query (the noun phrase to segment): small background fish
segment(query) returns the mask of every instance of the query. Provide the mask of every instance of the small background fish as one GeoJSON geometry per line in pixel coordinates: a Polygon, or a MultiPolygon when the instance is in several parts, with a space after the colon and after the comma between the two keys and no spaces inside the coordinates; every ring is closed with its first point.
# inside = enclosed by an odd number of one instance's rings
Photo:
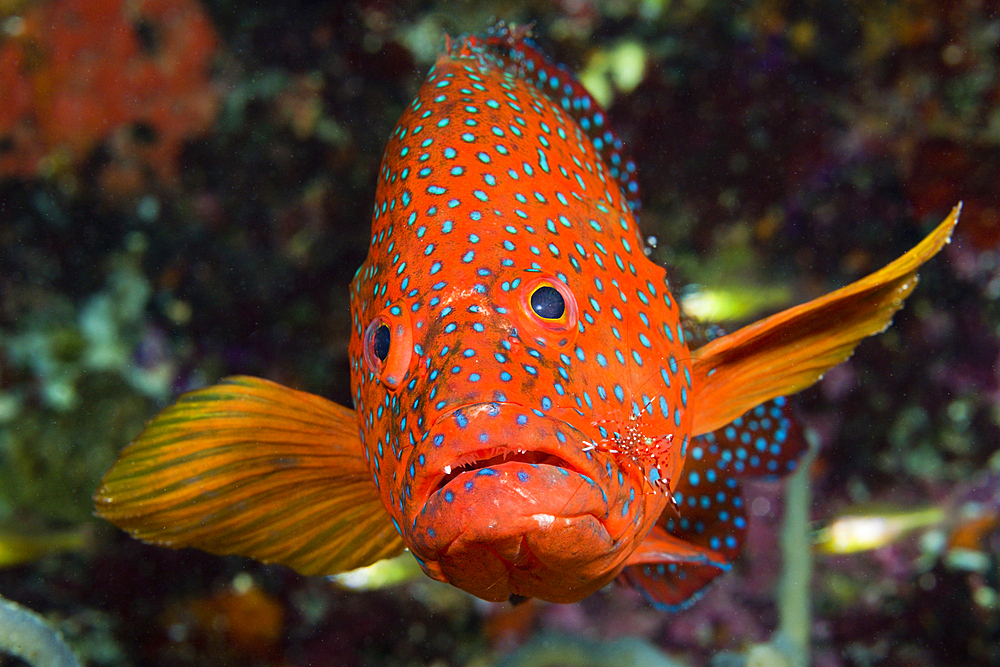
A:
{"type": "MultiPolygon", "coordinates": [[[[612,79],[609,118],[636,156],[643,187],[643,231],[659,239],[651,254],[661,265],[687,267],[674,279],[712,286],[693,262],[734,246],[750,252],[767,283],[790,284],[801,297],[820,295],[901,254],[955,201],[964,199],[963,231],[940,259],[922,273],[920,289],[886,335],[864,344],[850,362],[798,399],[806,421],[819,434],[823,455],[816,467],[816,512],[885,495],[921,499],[925,485],[944,484],[988,467],[996,448],[997,342],[995,232],[997,150],[982,138],[997,84],[982,73],[997,65],[988,12],[976,6],[875,5],[828,12],[766,3],[634,6],[612,16],[610,5],[519,7],[435,3],[422,9],[366,4],[299,7],[261,2],[238,10],[206,2],[218,36],[227,102],[211,131],[177,157],[183,178],[172,187],[141,185],[148,173],[133,160],[111,174],[101,151],[80,167],[52,155],[38,174],[0,182],[0,513],[87,518],[90,492],[119,449],[167,397],[235,372],[250,372],[346,402],[347,284],[364,255],[376,173],[384,142],[441,45],[441,35],[481,30],[493,15],[535,24],[546,50],[576,71],[613,72],[605,63],[630,44],[643,46],[645,76],[628,92],[612,79]]],[[[280,641],[284,660],[293,664],[337,658],[362,664],[492,659],[478,629],[486,611],[439,587],[417,583],[396,593],[349,594],[250,562],[151,549],[111,533],[97,552],[0,572],[0,593],[43,612],[74,620],[76,644],[133,662],[193,664],[194,640],[159,622],[163,610],[188,594],[209,599],[245,571],[300,621],[280,641]]],[[[851,664],[845,647],[888,664],[990,664],[996,613],[989,596],[996,583],[939,565],[923,580],[906,560],[850,559],[832,591],[830,573],[819,570],[813,595],[831,635],[815,651],[833,664],[851,664]]],[[[693,664],[769,634],[775,537],[769,516],[780,500],[767,485],[750,489],[751,531],[741,568],[755,575],[731,579],[690,612],[666,620],[620,590],[577,606],[536,609],[517,639],[551,628],[590,636],[637,635],[686,654],[693,664]]],[[[155,141],[154,122],[105,135],[118,148],[137,135],[155,141]]],[[[135,24],[139,42],[168,51],[149,22],[135,24]]],[[[2,8],[6,36],[25,7],[2,8]]],[[[96,62],[121,70],[121,62],[102,55],[96,62]]],[[[994,559],[989,536],[982,553],[994,559]]]]}

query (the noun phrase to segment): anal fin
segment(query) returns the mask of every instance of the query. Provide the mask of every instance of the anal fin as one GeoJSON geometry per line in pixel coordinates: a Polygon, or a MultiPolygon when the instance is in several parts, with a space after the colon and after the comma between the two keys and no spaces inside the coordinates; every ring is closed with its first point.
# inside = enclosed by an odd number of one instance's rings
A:
{"type": "Polygon", "coordinates": [[[656,525],[635,552],[631,555],[618,579],[618,583],[636,588],[656,608],[666,611],[677,611],[687,608],[696,601],[707,584],[731,567],[724,555],[702,546],[691,543],[670,534],[661,525],[656,525]]]}

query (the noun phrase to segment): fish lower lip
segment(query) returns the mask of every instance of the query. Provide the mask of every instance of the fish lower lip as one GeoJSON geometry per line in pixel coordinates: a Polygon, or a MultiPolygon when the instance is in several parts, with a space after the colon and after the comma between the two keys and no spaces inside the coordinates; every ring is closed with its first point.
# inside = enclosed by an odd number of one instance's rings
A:
{"type": "MultiPolygon", "coordinates": [[[[530,591],[545,577],[561,576],[567,568],[578,574],[574,587],[592,580],[601,586],[622,556],[617,539],[608,528],[610,509],[607,495],[593,478],[560,466],[515,460],[513,453],[497,464],[492,457],[479,457],[469,465],[449,472],[447,481],[437,477],[431,482],[445,484],[412,509],[407,522],[410,549],[442,579],[487,599],[505,599],[511,591],[530,591]]],[[[520,454],[518,458],[540,458],[537,450],[520,454]]]]}
{"type": "Polygon", "coordinates": [[[535,465],[546,465],[561,468],[587,476],[561,457],[547,452],[537,451],[519,451],[515,450],[496,452],[496,447],[488,452],[484,452],[474,460],[458,463],[453,466],[445,466],[444,474],[433,488],[432,494],[441,490],[460,475],[506,463],[517,462],[535,465]]]}

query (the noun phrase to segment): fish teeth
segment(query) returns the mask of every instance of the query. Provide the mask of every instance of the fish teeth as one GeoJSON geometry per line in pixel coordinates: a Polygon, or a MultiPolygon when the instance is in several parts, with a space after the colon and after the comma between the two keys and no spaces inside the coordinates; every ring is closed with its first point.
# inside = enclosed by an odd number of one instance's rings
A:
{"type": "Polygon", "coordinates": [[[450,465],[446,465],[443,470],[445,475],[450,475],[452,469],[450,465]]]}

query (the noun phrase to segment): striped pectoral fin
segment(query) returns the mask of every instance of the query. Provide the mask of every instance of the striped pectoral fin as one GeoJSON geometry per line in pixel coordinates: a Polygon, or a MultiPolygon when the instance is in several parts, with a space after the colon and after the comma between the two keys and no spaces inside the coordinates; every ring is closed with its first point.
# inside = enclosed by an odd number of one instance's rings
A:
{"type": "Polygon", "coordinates": [[[729,570],[741,547],[746,527],[744,508],[734,464],[725,450],[703,436],[693,439],[683,473],[678,479],[674,494],[675,506],[667,506],[648,536],[628,561],[619,580],[640,590],[651,603],[663,610],[679,610],[693,604],[716,577],[729,570]]]}
{"type": "Polygon", "coordinates": [[[95,494],[96,513],[142,540],[170,547],[195,547],[217,554],[236,554],[291,567],[304,574],[330,574],[360,567],[402,552],[404,545],[382,503],[367,467],[354,412],[320,397],[260,379],[239,376],[187,394],[153,418],[134,442],[125,448],[95,494]]]}
{"type": "Polygon", "coordinates": [[[693,432],[700,434],[716,430],[766,400],[802,390],[817,381],[827,369],[847,359],[863,338],[883,331],[917,283],[917,270],[948,242],[962,207],[956,206],[945,221],[912,250],[882,269],[833,293],[777,314],[712,341],[693,352],[694,359],[692,384],[696,402],[693,432]]]}

